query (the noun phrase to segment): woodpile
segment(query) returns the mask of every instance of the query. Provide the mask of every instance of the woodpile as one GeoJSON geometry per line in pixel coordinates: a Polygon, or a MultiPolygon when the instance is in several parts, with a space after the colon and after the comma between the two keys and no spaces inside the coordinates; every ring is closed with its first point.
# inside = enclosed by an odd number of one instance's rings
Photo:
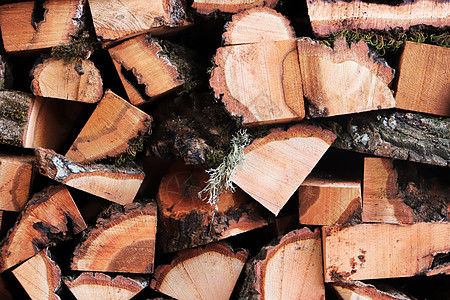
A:
{"type": "Polygon", "coordinates": [[[0,5],[1,44],[0,49],[0,299],[407,299],[450,299],[450,2],[429,0],[406,1],[326,0],[151,0],[4,0],[0,5]]]}

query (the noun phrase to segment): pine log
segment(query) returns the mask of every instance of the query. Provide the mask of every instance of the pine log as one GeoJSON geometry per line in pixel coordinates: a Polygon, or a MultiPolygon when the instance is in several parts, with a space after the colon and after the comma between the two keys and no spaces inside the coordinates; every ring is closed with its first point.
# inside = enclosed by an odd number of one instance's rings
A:
{"type": "Polygon", "coordinates": [[[1,244],[0,259],[0,271],[2,272],[33,256],[46,247],[53,246],[59,242],[67,239],[72,233],[77,234],[87,227],[70,194],[65,186],[61,185],[59,186],[51,186],[36,194],[28,201],[27,205],[17,220],[15,225],[8,233],[1,244]]]}
{"type": "Polygon", "coordinates": [[[153,203],[142,204],[138,203],[131,203],[121,207],[116,207],[116,211],[112,211],[108,217],[98,219],[96,227],[84,234],[85,240],[78,244],[74,252],[71,266],[72,270],[85,271],[115,272],[136,273],[153,273],[154,263],[156,226],[157,222],[156,213],[156,205],[153,203]]]}
{"type": "Polygon", "coordinates": [[[83,25],[82,17],[84,13],[85,0],[48,0],[46,1],[30,1],[7,4],[0,6],[0,25],[2,30],[3,44],[7,52],[12,52],[41,49],[45,49],[60,45],[66,45],[72,43],[71,39],[83,25]]]}
{"type": "Polygon", "coordinates": [[[335,135],[328,131],[315,127],[301,124],[297,124],[284,131],[279,128],[273,130],[265,137],[256,139],[248,146],[244,150],[244,155],[245,161],[238,166],[236,173],[232,178],[232,181],[265,207],[273,213],[277,215],[281,209],[304,180],[335,139],[335,135]]]}
{"type": "Polygon", "coordinates": [[[222,101],[230,113],[235,116],[242,116],[244,125],[282,122],[300,120],[305,116],[298,57],[295,39],[280,41],[272,41],[223,47],[218,49],[214,60],[216,65],[212,73],[210,84],[218,100],[222,94],[222,101]]]}
{"type": "Polygon", "coordinates": [[[279,0],[240,0],[236,1],[222,0],[194,0],[192,6],[198,13],[203,14],[209,14],[213,12],[218,11],[226,13],[236,13],[242,11],[248,10],[255,7],[265,7],[274,8],[279,0]]]}
{"type": "Polygon", "coordinates": [[[388,66],[384,60],[377,57],[374,53],[370,52],[367,43],[361,40],[348,46],[344,37],[340,36],[335,40],[333,49],[309,38],[303,38],[298,41],[298,49],[306,111],[309,117],[323,117],[361,112],[371,110],[395,107],[395,100],[392,92],[388,86],[394,77],[394,70],[388,66]]]}
{"type": "Polygon", "coordinates": [[[409,225],[385,224],[361,224],[349,227],[333,226],[322,226],[325,279],[326,282],[346,280],[355,280],[385,278],[406,277],[422,274],[439,267],[434,260],[442,254],[447,256],[447,261],[440,262],[440,265],[448,264],[448,254],[450,250],[450,223],[444,222],[437,223],[420,223],[409,225]]]}
{"type": "Polygon", "coordinates": [[[109,52],[130,101],[133,105],[138,105],[154,99],[156,97],[164,95],[180,87],[184,84],[185,80],[182,74],[180,74],[177,64],[174,60],[169,58],[167,54],[156,40],[151,39],[146,35],[140,35],[109,49],[109,52]],[[133,85],[133,81],[138,83],[133,85]]]}
{"type": "Polygon", "coordinates": [[[46,248],[13,270],[12,272],[21,284],[29,296],[33,300],[59,300],[60,298],[56,293],[60,286],[61,282],[61,271],[57,264],[51,259],[49,250],[46,248]]]}
{"type": "Polygon", "coordinates": [[[214,243],[199,248],[184,250],[179,252],[177,257],[172,261],[170,265],[164,265],[160,266],[156,269],[154,277],[150,285],[153,289],[180,300],[189,299],[209,299],[213,300],[229,299],[249,253],[243,250],[235,252],[225,243],[214,243]]]}
{"type": "Polygon", "coordinates": [[[339,281],[329,285],[336,294],[343,300],[361,299],[368,300],[411,300],[416,298],[411,298],[402,292],[390,287],[386,291],[386,286],[383,286],[383,290],[379,289],[373,285],[364,283],[360,281],[339,281]]]}
{"type": "Polygon", "coordinates": [[[273,9],[265,8],[255,8],[246,10],[238,14],[233,15],[232,21],[225,25],[225,31],[222,37],[225,46],[272,41],[290,40],[295,38],[295,33],[288,19],[273,9]],[[270,24],[270,29],[269,31],[266,24],[270,24]]]}
{"type": "MultiPolygon", "coordinates": [[[[450,83],[449,69],[450,61],[450,49],[443,47],[411,42],[407,41],[401,57],[399,69],[399,80],[395,99],[397,108],[445,116],[450,117],[450,95],[449,91],[450,83]]],[[[447,4],[449,10],[450,4],[447,4]]]]}
{"type": "Polygon", "coordinates": [[[31,188],[31,185],[33,177],[34,156],[27,155],[25,156],[0,154],[0,210],[15,211],[22,211],[28,199],[31,188]]]}
{"type": "Polygon", "coordinates": [[[109,157],[116,157],[125,152],[136,143],[142,143],[142,138],[144,134],[148,132],[153,118],[132,105],[119,96],[108,90],[79,134],[66,154],[66,158],[76,163],[85,164],[101,159],[109,157]]]}
{"type": "Polygon", "coordinates": [[[102,79],[99,71],[90,60],[84,60],[67,62],[62,59],[50,58],[39,64],[31,71],[33,79],[31,84],[31,88],[34,95],[46,97],[78,101],[89,103],[96,103],[101,99],[103,92],[103,88],[102,79]]]}
{"type": "Polygon", "coordinates": [[[147,32],[154,34],[165,34],[171,32],[177,27],[182,27],[190,24],[186,19],[186,9],[184,1],[178,0],[169,1],[157,0],[152,1],[132,0],[125,1],[115,0],[90,0],[89,4],[91,11],[96,34],[101,39],[106,42],[121,40],[147,32]]]}
{"type": "Polygon", "coordinates": [[[331,1],[323,0],[307,0],[309,18],[311,23],[312,28],[316,36],[326,36],[346,29],[350,30],[357,29],[387,31],[391,29],[398,28],[406,30],[413,26],[422,24],[437,27],[444,27],[450,25],[448,15],[450,4],[446,1],[422,0],[411,1],[407,0],[402,0],[400,4],[373,3],[362,0],[354,0],[350,1],[342,0],[331,1]]]}
{"type": "Polygon", "coordinates": [[[246,264],[245,270],[246,276],[244,284],[240,292],[240,299],[325,299],[325,291],[323,279],[322,262],[322,254],[320,233],[317,228],[313,233],[307,228],[291,231],[291,232],[262,248],[258,255],[246,264]]]}
{"type": "Polygon", "coordinates": [[[143,280],[139,280],[121,276],[116,276],[113,280],[110,276],[100,273],[82,272],[76,279],[64,278],[64,282],[68,287],[77,300],[104,299],[127,300],[133,297],[146,287],[148,283],[143,280]]]}
{"type": "Polygon", "coordinates": [[[261,207],[241,190],[237,189],[235,193],[228,192],[219,196],[218,208],[216,212],[214,207],[199,198],[198,193],[205,187],[208,176],[202,168],[197,167],[175,166],[161,181],[157,197],[159,212],[158,247],[164,252],[171,252],[194,247],[220,240],[267,225],[270,219],[261,207]]]}
{"type": "Polygon", "coordinates": [[[141,169],[135,165],[117,167],[110,165],[99,164],[83,165],[75,163],[49,149],[38,148],[34,151],[37,157],[37,166],[41,174],[61,183],[123,205],[132,202],[137,193],[145,175],[141,169]]]}
{"type": "Polygon", "coordinates": [[[439,169],[435,168],[426,170],[423,166],[417,164],[395,161],[389,158],[366,157],[364,161],[364,169],[363,210],[362,219],[364,223],[372,222],[381,223],[379,222],[406,224],[420,222],[436,222],[449,221],[450,203],[450,188],[444,176],[440,176],[439,169]]]}
{"type": "Polygon", "coordinates": [[[334,178],[329,178],[318,176],[308,176],[298,189],[299,207],[299,220],[300,224],[318,225],[332,225],[336,224],[353,225],[361,222],[362,203],[361,196],[361,180],[354,180],[336,177],[334,178]]]}

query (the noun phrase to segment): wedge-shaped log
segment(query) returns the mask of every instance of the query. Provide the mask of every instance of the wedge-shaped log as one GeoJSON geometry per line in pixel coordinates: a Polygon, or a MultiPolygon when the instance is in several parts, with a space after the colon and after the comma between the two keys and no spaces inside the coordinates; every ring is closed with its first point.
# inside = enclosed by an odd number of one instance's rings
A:
{"type": "Polygon", "coordinates": [[[322,262],[322,253],[320,233],[319,228],[312,232],[307,228],[294,230],[272,242],[263,248],[257,256],[247,263],[245,268],[246,278],[240,293],[240,299],[325,299],[325,291],[323,279],[322,262]]]}
{"type": "Polygon", "coordinates": [[[363,222],[381,222],[405,224],[419,222],[432,222],[449,221],[450,203],[450,188],[445,179],[445,175],[441,176],[438,174],[447,172],[437,167],[432,168],[418,164],[398,161],[388,158],[366,157],[364,161],[364,168],[363,211],[362,218],[363,222]]]}
{"type": "Polygon", "coordinates": [[[361,223],[362,202],[361,197],[361,180],[354,180],[337,177],[329,178],[318,176],[308,176],[298,189],[299,207],[299,220],[300,224],[318,225],[351,224],[361,223]]]}
{"type": "Polygon", "coordinates": [[[75,297],[79,300],[102,299],[108,299],[127,300],[133,297],[146,287],[148,283],[143,280],[139,280],[121,276],[111,277],[102,273],[82,272],[76,279],[68,278],[63,278],[64,282],[75,297]]]}
{"type": "Polygon", "coordinates": [[[141,142],[142,136],[147,133],[151,125],[152,118],[117,95],[108,90],[75,140],[65,156],[70,160],[74,162],[84,164],[108,157],[116,157],[128,150],[133,140],[136,143],[141,142]]]}
{"type": "Polygon", "coordinates": [[[205,14],[209,14],[215,11],[218,11],[228,13],[235,13],[255,7],[259,7],[264,6],[272,8],[275,7],[279,0],[240,0],[236,1],[218,0],[194,0],[192,7],[195,8],[198,13],[205,14]]]}
{"type": "Polygon", "coordinates": [[[225,31],[223,35],[223,40],[225,45],[234,45],[272,41],[289,40],[295,38],[295,33],[288,19],[275,10],[267,8],[255,8],[246,10],[238,14],[233,15],[232,21],[225,25],[225,31]],[[270,24],[270,30],[267,30],[267,24],[270,24]]]}
{"type": "Polygon", "coordinates": [[[96,103],[101,99],[103,92],[103,88],[102,79],[99,71],[95,66],[92,61],[86,60],[67,62],[62,59],[51,58],[46,60],[42,63],[35,66],[32,72],[33,79],[31,85],[34,95],[52,98],[56,98],[83,102],[92,103],[96,103]]]}
{"type": "Polygon", "coordinates": [[[413,300],[402,292],[396,289],[389,286],[383,285],[383,290],[379,289],[375,286],[370,284],[366,284],[360,281],[338,281],[338,282],[330,284],[329,285],[334,292],[343,300],[359,299],[370,300],[413,300]]]}
{"type": "Polygon", "coordinates": [[[155,278],[150,285],[153,289],[180,300],[189,299],[209,299],[222,300],[229,299],[249,253],[243,250],[235,252],[225,243],[213,243],[202,247],[180,251],[170,265],[159,266],[155,272],[155,278]]]}
{"type": "Polygon", "coordinates": [[[0,24],[2,31],[3,43],[6,51],[11,52],[51,48],[58,45],[71,43],[71,36],[76,35],[77,31],[82,27],[83,23],[81,19],[83,15],[85,0],[50,0],[46,1],[30,1],[6,4],[0,7],[0,24]]]}
{"type": "Polygon", "coordinates": [[[70,194],[65,186],[61,185],[59,186],[51,186],[36,194],[28,202],[26,207],[17,220],[15,225],[8,233],[1,244],[0,259],[0,271],[3,271],[33,256],[48,246],[53,246],[60,241],[67,239],[71,233],[76,234],[80,232],[87,227],[70,194]],[[72,232],[68,232],[70,227],[72,232]]]}
{"type": "Polygon", "coordinates": [[[307,0],[309,18],[315,35],[324,36],[346,29],[359,29],[378,30],[382,31],[397,28],[401,28],[406,30],[413,26],[422,24],[437,27],[442,27],[449,26],[448,12],[450,4],[446,1],[422,0],[412,1],[404,0],[399,4],[392,5],[379,3],[373,3],[362,0],[354,0],[350,1],[342,0],[333,1],[321,0],[307,0]]]}
{"type": "Polygon", "coordinates": [[[35,151],[37,158],[37,163],[40,173],[56,181],[103,198],[123,205],[133,201],[145,176],[142,170],[136,166],[125,166],[117,167],[110,165],[99,164],[85,165],[78,164],[71,161],[49,149],[38,148],[35,151]]]}
{"type": "Polygon", "coordinates": [[[46,248],[13,270],[12,272],[21,284],[29,296],[33,300],[42,300],[46,299],[51,300],[59,300],[60,298],[56,293],[60,286],[61,282],[61,271],[59,267],[51,258],[49,249],[46,248]]]}
{"type": "Polygon", "coordinates": [[[34,156],[26,155],[27,156],[14,155],[0,154],[0,210],[17,211],[22,211],[28,199],[30,191],[33,175],[34,156]]]}
{"type": "Polygon", "coordinates": [[[233,193],[229,192],[221,195],[219,199],[217,211],[209,204],[199,198],[198,193],[205,187],[208,176],[202,168],[197,167],[175,166],[161,181],[157,197],[159,212],[159,225],[158,233],[160,237],[157,246],[164,252],[171,252],[202,245],[267,225],[270,220],[267,212],[240,189],[233,193]]]}
{"type": "Polygon", "coordinates": [[[409,225],[385,224],[361,224],[349,227],[333,226],[322,226],[324,262],[325,281],[355,280],[385,278],[406,277],[418,275],[439,267],[432,262],[438,255],[450,253],[450,223],[445,222],[437,223],[420,223],[409,225]]]}
{"type": "Polygon", "coordinates": [[[85,239],[75,249],[71,266],[72,270],[85,271],[116,272],[135,273],[153,273],[154,263],[156,226],[157,222],[156,211],[156,206],[152,203],[143,204],[137,203],[131,203],[121,207],[117,207],[117,211],[113,211],[106,219],[100,218],[97,222],[97,226],[84,235],[85,239]]]}
{"type": "Polygon", "coordinates": [[[282,208],[304,180],[335,139],[335,135],[328,131],[315,127],[301,124],[297,124],[284,131],[278,128],[273,130],[265,137],[256,139],[248,146],[244,150],[245,161],[238,166],[236,173],[232,178],[232,181],[265,207],[273,213],[277,215],[282,208]]]}
{"type": "MultiPolygon", "coordinates": [[[[450,117],[450,95],[449,91],[450,83],[449,69],[450,61],[450,49],[437,46],[411,42],[407,41],[401,57],[399,69],[399,80],[395,99],[397,108],[445,116],[450,117]]],[[[450,3],[448,5],[450,10],[450,3]]]]}
{"type": "Polygon", "coordinates": [[[219,99],[223,94],[222,99],[228,111],[233,115],[242,117],[244,125],[255,124],[272,123],[301,120],[305,115],[296,41],[293,39],[281,41],[272,41],[223,47],[218,49],[214,60],[217,67],[213,70],[210,83],[215,93],[215,97],[219,99]]]}

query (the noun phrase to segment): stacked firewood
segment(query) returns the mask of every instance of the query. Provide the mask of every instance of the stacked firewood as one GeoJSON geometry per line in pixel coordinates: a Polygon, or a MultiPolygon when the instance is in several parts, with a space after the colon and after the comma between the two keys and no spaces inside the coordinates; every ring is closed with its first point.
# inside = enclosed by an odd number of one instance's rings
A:
{"type": "Polygon", "coordinates": [[[8,299],[310,299],[443,299],[449,297],[450,251],[450,117],[450,2],[429,0],[405,1],[313,0],[302,1],[218,0],[131,0],[15,0],[0,5],[1,50],[0,73],[0,231],[0,299],[8,299]]]}

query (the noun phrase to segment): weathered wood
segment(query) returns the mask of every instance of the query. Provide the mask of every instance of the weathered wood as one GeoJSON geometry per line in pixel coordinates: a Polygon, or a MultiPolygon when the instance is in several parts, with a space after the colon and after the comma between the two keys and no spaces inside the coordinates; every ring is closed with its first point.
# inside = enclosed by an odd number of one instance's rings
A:
{"type": "Polygon", "coordinates": [[[127,152],[133,142],[138,144],[142,142],[143,135],[148,132],[151,125],[152,118],[148,115],[119,96],[108,90],[75,140],[65,156],[68,159],[76,163],[86,164],[96,160],[111,157],[116,157],[123,153],[127,152]]]}
{"type": "MultiPolygon", "coordinates": [[[[355,280],[414,276],[432,270],[436,267],[433,261],[438,255],[450,253],[450,223],[444,222],[437,223],[420,223],[409,225],[385,224],[361,224],[349,227],[333,226],[322,226],[325,281],[355,280]]],[[[448,264],[448,261],[440,264],[448,264]]]]}
{"type": "Polygon", "coordinates": [[[116,272],[135,273],[153,273],[155,252],[155,242],[157,218],[156,215],[156,205],[153,203],[142,204],[138,203],[131,203],[121,207],[116,207],[116,211],[112,211],[109,216],[105,216],[98,219],[96,227],[84,234],[85,239],[76,248],[74,252],[71,266],[72,270],[85,271],[116,272]]]}
{"type": "MultiPolygon", "coordinates": [[[[450,95],[449,91],[450,81],[449,71],[450,59],[450,49],[437,46],[417,43],[406,41],[404,49],[400,60],[399,73],[399,79],[395,99],[397,108],[445,116],[450,117],[450,95]]],[[[450,3],[447,8],[450,10],[450,3]]]]}
{"type": "Polygon", "coordinates": [[[399,4],[372,3],[361,0],[354,0],[350,1],[342,0],[333,1],[321,0],[307,0],[309,18],[311,22],[312,28],[316,36],[325,36],[346,29],[390,30],[398,27],[406,30],[413,26],[422,24],[437,27],[444,27],[450,25],[448,17],[450,5],[447,1],[421,0],[413,1],[404,0],[399,4]]]}
{"type": "Polygon", "coordinates": [[[228,13],[235,13],[252,8],[266,6],[264,7],[274,8],[278,2],[278,0],[240,0],[236,1],[222,0],[194,0],[192,7],[195,8],[198,13],[205,14],[209,14],[215,11],[218,11],[228,13]]]}
{"type": "Polygon", "coordinates": [[[386,290],[387,286],[383,286],[383,290],[377,289],[377,287],[373,285],[364,283],[360,281],[339,281],[329,285],[336,294],[343,300],[359,299],[372,300],[412,300],[406,294],[393,288],[389,288],[387,292],[386,290]]]}
{"type": "Polygon", "coordinates": [[[61,282],[61,271],[57,264],[51,259],[49,250],[46,248],[13,270],[12,272],[21,284],[32,300],[59,300],[60,298],[56,293],[60,286],[61,282]]]}
{"type": "Polygon", "coordinates": [[[229,299],[247,258],[248,254],[246,251],[242,250],[235,253],[226,243],[213,243],[202,247],[180,251],[175,259],[168,265],[159,266],[156,270],[154,277],[150,284],[151,288],[180,300],[187,299],[212,299],[217,300],[224,299],[229,299]]]}
{"type": "Polygon", "coordinates": [[[34,67],[32,74],[33,79],[31,84],[31,88],[34,95],[46,97],[70,100],[92,103],[98,102],[101,98],[103,93],[103,88],[102,79],[99,71],[90,60],[84,60],[67,62],[62,59],[50,58],[34,67]]]}
{"type": "Polygon", "coordinates": [[[92,194],[117,203],[122,204],[131,203],[136,195],[143,180],[145,175],[141,169],[135,165],[117,167],[110,165],[99,164],[83,165],[75,163],[49,149],[38,148],[34,151],[37,157],[37,166],[41,174],[64,184],[92,194]]]}
{"type": "Polygon", "coordinates": [[[244,150],[245,161],[238,166],[236,173],[232,178],[232,181],[273,213],[277,215],[281,209],[304,180],[322,156],[333,142],[336,137],[330,132],[316,127],[300,124],[290,127],[286,132],[278,128],[273,130],[265,137],[256,139],[248,146],[244,150]]]}
{"type": "Polygon", "coordinates": [[[33,175],[34,156],[26,155],[27,156],[14,155],[0,154],[0,209],[10,211],[20,211],[24,208],[29,196],[33,175]]]}
{"type": "Polygon", "coordinates": [[[53,246],[59,242],[68,238],[70,234],[77,234],[87,227],[70,194],[65,186],[61,185],[59,186],[51,186],[36,194],[29,200],[26,207],[17,220],[15,225],[8,233],[1,244],[0,259],[0,271],[3,271],[33,256],[47,246],[53,246]]]}
{"type": "Polygon", "coordinates": [[[264,247],[261,250],[257,256],[247,263],[245,268],[246,278],[243,286],[240,292],[240,299],[325,299],[325,291],[323,279],[322,262],[322,254],[320,233],[317,228],[313,233],[307,228],[294,230],[264,247]]]}
{"type": "Polygon", "coordinates": [[[394,70],[388,66],[385,61],[369,50],[367,43],[362,40],[347,47],[346,39],[341,36],[335,40],[333,49],[309,38],[303,38],[298,41],[298,51],[307,115],[311,117],[322,117],[361,112],[371,110],[390,108],[395,107],[395,100],[392,92],[388,86],[394,77],[394,70]]]}
{"type": "Polygon", "coordinates": [[[271,123],[301,120],[305,115],[298,57],[295,39],[280,41],[270,41],[258,43],[223,47],[218,49],[214,60],[216,65],[212,73],[210,84],[215,93],[215,97],[219,99],[223,94],[222,99],[228,111],[233,115],[242,117],[244,125],[255,124],[271,123]]]}
{"type": "Polygon", "coordinates": [[[82,272],[76,279],[70,278],[63,278],[64,282],[75,297],[79,300],[102,299],[108,299],[127,300],[132,298],[148,285],[147,281],[120,276],[113,278],[102,273],[82,272]]]}
{"type": "Polygon", "coordinates": [[[160,184],[157,198],[159,211],[159,238],[157,247],[164,252],[171,252],[194,247],[220,240],[267,225],[270,221],[268,214],[254,201],[238,188],[234,194],[230,192],[220,195],[217,211],[209,204],[199,198],[198,193],[205,187],[208,176],[202,168],[197,167],[175,166],[163,178],[160,184]]]}
{"type": "Polygon", "coordinates": [[[0,6],[0,24],[2,31],[3,43],[6,51],[11,52],[51,48],[58,45],[71,43],[71,36],[75,35],[83,25],[82,17],[84,13],[84,8],[85,0],[48,0],[46,1],[30,1],[7,4],[0,6]],[[42,16],[38,15],[42,12],[42,16]]]}

